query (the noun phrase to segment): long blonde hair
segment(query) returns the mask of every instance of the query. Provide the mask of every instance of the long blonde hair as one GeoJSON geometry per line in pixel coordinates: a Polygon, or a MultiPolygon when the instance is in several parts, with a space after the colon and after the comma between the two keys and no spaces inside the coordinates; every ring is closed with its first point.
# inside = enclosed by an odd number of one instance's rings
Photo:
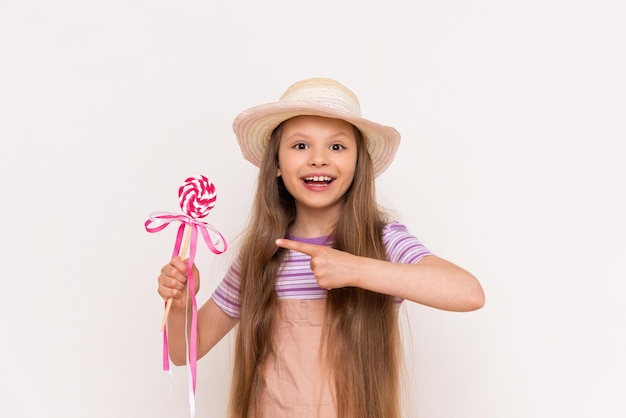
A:
{"type": "MultiPolygon", "coordinates": [[[[275,245],[275,238],[286,236],[290,226],[296,219],[295,201],[286,189],[280,177],[276,177],[278,166],[278,150],[282,128],[282,123],[272,134],[259,171],[257,189],[247,230],[243,240],[240,255],[241,268],[240,315],[235,347],[235,358],[229,412],[230,418],[250,418],[256,416],[259,395],[264,388],[260,368],[262,361],[273,351],[272,343],[278,307],[278,299],[275,289],[276,279],[285,251],[275,245]]],[[[330,290],[327,297],[327,331],[324,336],[324,344],[334,378],[335,400],[338,416],[342,418],[400,418],[399,393],[400,343],[396,306],[392,297],[353,287],[330,290]]],[[[386,260],[386,252],[382,239],[382,230],[387,221],[384,212],[376,205],[373,166],[361,133],[355,127],[355,133],[359,150],[354,180],[343,199],[343,206],[333,234],[333,247],[356,255],[386,260]]]]}

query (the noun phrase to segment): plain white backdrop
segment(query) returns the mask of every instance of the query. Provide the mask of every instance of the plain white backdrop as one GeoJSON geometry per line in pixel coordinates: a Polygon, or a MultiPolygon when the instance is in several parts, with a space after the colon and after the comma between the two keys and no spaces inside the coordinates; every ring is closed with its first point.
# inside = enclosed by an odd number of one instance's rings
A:
{"type": "MultiPolygon", "coordinates": [[[[293,81],[312,76],[334,77],[358,93],[364,116],[397,128],[404,138],[393,166],[377,180],[379,199],[435,253],[468,269],[479,278],[486,292],[486,306],[478,312],[458,314],[405,304],[405,320],[412,418],[577,418],[626,416],[626,308],[624,303],[626,208],[624,149],[626,105],[626,13],[620,0],[440,1],[192,1],[86,1],[0,0],[0,100],[1,270],[0,416],[8,418],[188,417],[186,369],[174,369],[172,383],[160,368],[162,303],[156,292],[156,275],[171,253],[176,228],[149,235],[142,225],[152,210],[178,211],[177,188],[187,176],[202,172],[216,184],[219,201],[207,219],[234,243],[246,221],[257,169],[242,159],[231,128],[233,117],[245,108],[277,99],[293,81]]],[[[224,418],[230,378],[232,340],[225,339],[199,363],[197,417],[224,418]]],[[[203,276],[199,300],[206,300],[227,267],[234,252],[217,257],[201,246],[197,262],[203,276]]]]}

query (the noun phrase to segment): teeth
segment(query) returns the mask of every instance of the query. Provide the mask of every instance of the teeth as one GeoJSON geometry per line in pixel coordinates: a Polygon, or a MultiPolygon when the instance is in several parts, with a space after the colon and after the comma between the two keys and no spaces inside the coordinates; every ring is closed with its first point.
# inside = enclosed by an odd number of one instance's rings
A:
{"type": "Polygon", "coordinates": [[[323,181],[330,182],[332,179],[330,177],[326,176],[313,176],[311,177],[306,177],[305,180],[308,181],[316,181],[314,182],[323,181]]]}

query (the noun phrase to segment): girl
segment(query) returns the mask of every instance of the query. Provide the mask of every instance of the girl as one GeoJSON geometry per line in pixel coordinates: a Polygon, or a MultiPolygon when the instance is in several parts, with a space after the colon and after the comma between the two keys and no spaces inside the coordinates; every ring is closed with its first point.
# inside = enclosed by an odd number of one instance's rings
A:
{"type": "MultiPolygon", "coordinates": [[[[390,220],[375,201],[374,179],[390,165],[401,138],[397,130],[361,118],[358,100],[350,90],[331,79],[315,78],[294,83],[277,102],[254,107],[236,116],[233,126],[244,157],[260,168],[255,200],[239,254],[219,286],[198,313],[198,359],[238,324],[229,414],[233,418],[285,417],[400,418],[399,394],[400,344],[397,313],[403,299],[449,311],[470,311],[483,307],[484,293],[478,281],[467,271],[430,253],[402,224],[390,220]]],[[[171,360],[178,365],[185,364],[186,282],[186,263],[176,257],[160,271],[158,292],[164,299],[173,298],[168,324],[171,360]]]]}

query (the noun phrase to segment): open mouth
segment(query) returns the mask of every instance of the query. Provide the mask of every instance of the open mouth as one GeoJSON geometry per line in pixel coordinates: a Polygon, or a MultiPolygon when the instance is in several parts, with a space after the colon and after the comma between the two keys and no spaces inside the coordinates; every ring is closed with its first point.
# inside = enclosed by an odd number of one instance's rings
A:
{"type": "Polygon", "coordinates": [[[310,177],[306,177],[302,180],[308,185],[326,185],[330,184],[333,180],[333,178],[326,176],[312,176],[310,177]]]}

